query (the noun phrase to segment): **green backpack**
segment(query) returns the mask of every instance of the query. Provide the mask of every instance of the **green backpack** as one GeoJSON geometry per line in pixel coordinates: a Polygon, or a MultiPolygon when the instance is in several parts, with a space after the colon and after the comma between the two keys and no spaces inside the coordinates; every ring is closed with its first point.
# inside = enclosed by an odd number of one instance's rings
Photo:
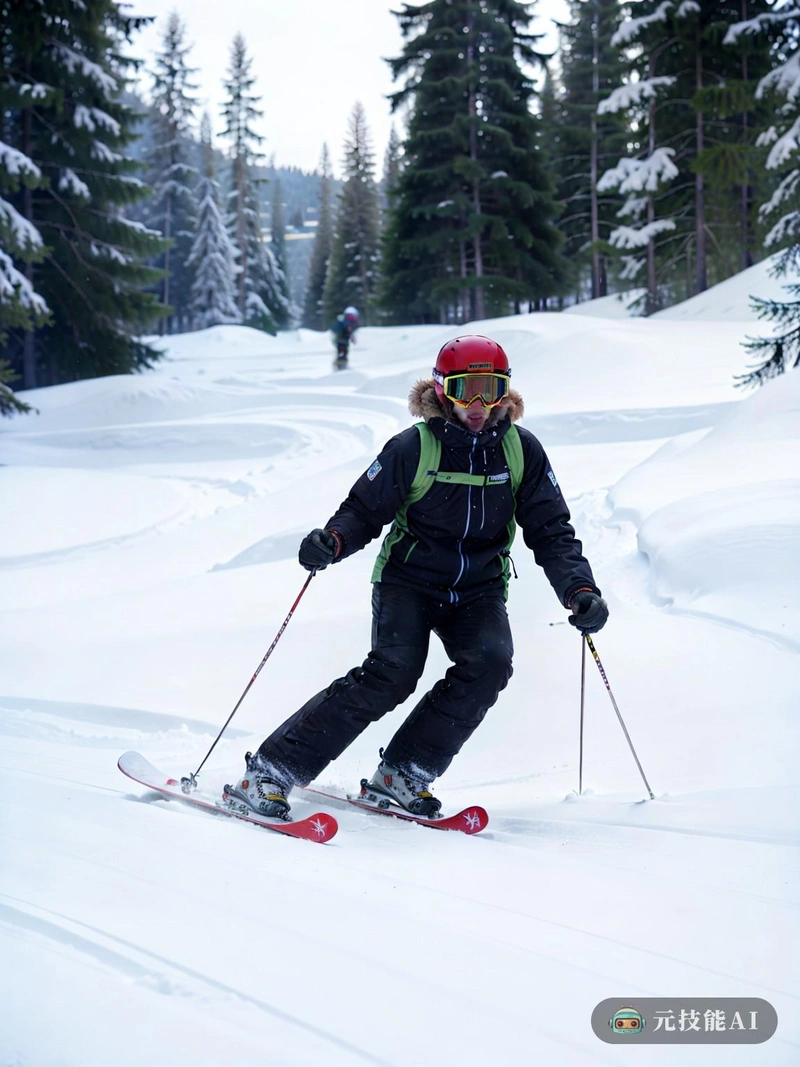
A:
{"type": "MultiPolygon", "coordinates": [[[[435,482],[481,486],[505,485],[506,479],[502,476],[484,476],[465,473],[441,471],[441,443],[424,421],[415,424],[420,436],[420,455],[417,470],[408,494],[402,506],[396,514],[392,528],[384,540],[371,577],[372,582],[379,581],[383,569],[395,544],[408,534],[407,512],[410,505],[422,499],[435,482]]],[[[502,439],[503,450],[510,475],[513,493],[515,497],[522,481],[524,470],[524,456],[518,428],[512,424],[502,439]]],[[[504,554],[504,564],[506,583],[508,579],[508,553],[515,537],[516,525],[513,517],[508,525],[508,540],[504,554]]],[[[404,562],[408,560],[416,546],[414,541],[406,554],[404,562]]]]}

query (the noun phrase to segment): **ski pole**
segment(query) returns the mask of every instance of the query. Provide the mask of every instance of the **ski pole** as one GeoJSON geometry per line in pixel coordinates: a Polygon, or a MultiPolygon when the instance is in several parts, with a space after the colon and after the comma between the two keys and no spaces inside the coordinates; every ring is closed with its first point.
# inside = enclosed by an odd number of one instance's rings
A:
{"type": "Polygon", "coordinates": [[[181,788],[184,793],[188,793],[197,787],[197,777],[250,690],[277,644],[288,624],[296,608],[317,571],[313,569],[309,574],[302,588],[274,639],[225,723],[204,758],[195,772],[187,777],[181,777],[181,788]]]}
{"type": "Polygon", "coordinates": [[[580,704],[580,728],[579,751],[579,788],[578,795],[582,796],[582,778],[583,758],[584,736],[584,715],[586,660],[586,642],[581,642],[582,651],[581,660],[581,681],[580,704]]]}
{"type": "Polygon", "coordinates": [[[649,794],[650,799],[655,799],[654,795],[645,775],[622,717],[614,697],[605,672],[590,635],[586,633],[583,635],[597,665],[604,683],[609,694],[613,706],[642,778],[649,794]]]}

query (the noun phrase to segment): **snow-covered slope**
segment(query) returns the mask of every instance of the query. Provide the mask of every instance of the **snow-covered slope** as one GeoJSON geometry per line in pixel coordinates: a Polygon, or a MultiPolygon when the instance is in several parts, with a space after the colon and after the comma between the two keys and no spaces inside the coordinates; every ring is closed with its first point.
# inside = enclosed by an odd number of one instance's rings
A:
{"type": "MultiPolygon", "coordinates": [[[[798,708],[798,379],[792,374],[745,398],[732,385],[747,359],[738,342],[751,327],[728,314],[751,280],[727,282],[695,318],[610,321],[575,315],[529,315],[473,325],[506,345],[526,407],[525,424],[545,442],[612,615],[596,646],[656,799],[647,795],[597,670],[588,665],[582,796],[578,797],[580,642],[530,554],[518,547],[509,607],[516,644],[515,677],[436,790],[448,809],[473,801],[489,808],[490,827],[476,839],[436,833],[351,810],[336,811],[342,829],[330,845],[313,847],[159,799],[120,776],[115,758],[132,747],[175,775],[196,769],[277,631],[306,577],[295,561],[299,538],[326,519],[387,437],[411,423],[404,397],[450,332],[438,327],[363,329],[348,372],[333,372],[328,337],[303,330],[274,339],[231,326],[168,340],[168,356],[150,373],[49,388],[30,396],[41,412],[0,425],[0,488],[9,518],[0,527],[0,851],[1,1067],[213,1067],[227,1062],[482,1067],[491,1060],[575,1067],[592,1064],[783,1065],[797,1063],[798,708]],[[778,1008],[779,1032],[765,1045],[619,1051],[595,1038],[588,1020],[601,999],[647,996],[764,997],[778,1008]]],[[[372,547],[314,579],[273,655],[200,776],[212,793],[240,771],[243,756],[299,704],[363,658],[369,646],[372,547]]],[[[323,775],[325,783],[348,788],[369,772],[409,704],[370,729],[323,775]]],[[[437,644],[421,685],[431,685],[448,664],[437,644]]]]}
{"type": "MultiPolygon", "coordinates": [[[[775,277],[773,271],[778,256],[772,256],[731,278],[710,288],[704,293],[657,313],[652,317],[657,320],[682,321],[719,321],[754,322],[759,318],[751,305],[751,298],[780,299],[785,295],[782,280],[775,277]]],[[[642,314],[640,310],[631,306],[647,292],[642,287],[627,292],[585,301],[566,308],[563,314],[602,319],[624,319],[642,314]]]]}
{"type": "Polygon", "coordinates": [[[782,299],[786,295],[783,287],[786,280],[777,279],[773,273],[777,256],[772,256],[686,301],[657,313],[653,318],[662,321],[695,321],[700,322],[721,321],[755,322],[759,317],[751,305],[751,298],[770,299],[782,299]]]}
{"type": "Polygon", "coordinates": [[[565,309],[564,314],[568,314],[613,319],[625,319],[641,313],[631,308],[645,293],[645,289],[639,288],[624,293],[620,293],[585,301],[571,306],[565,309]]]}

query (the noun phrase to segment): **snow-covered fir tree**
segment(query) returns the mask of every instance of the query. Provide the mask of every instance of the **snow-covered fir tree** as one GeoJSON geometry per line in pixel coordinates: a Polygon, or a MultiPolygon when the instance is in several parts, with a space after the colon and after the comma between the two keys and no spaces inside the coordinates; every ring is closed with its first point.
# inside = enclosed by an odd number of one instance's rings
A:
{"type": "Polygon", "coordinates": [[[111,373],[124,373],[150,364],[158,354],[141,340],[161,311],[156,295],[144,291],[157,277],[144,263],[162,248],[160,237],[126,218],[123,210],[147,194],[146,186],[135,175],[138,166],[127,151],[133,136],[134,115],[121,99],[133,61],[125,57],[133,34],[149,20],[126,14],[114,0],[81,0],[80,4],[43,0],[39,4],[3,4],[2,60],[4,73],[0,82],[6,167],[17,168],[17,179],[4,187],[5,255],[17,260],[16,297],[15,323],[6,318],[7,338],[3,354],[28,387],[111,373]],[[42,323],[45,303],[51,315],[42,323]],[[27,316],[18,300],[28,301],[27,316]]]}
{"type": "MultiPolygon", "coordinates": [[[[46,322],[49,312],[46,302],[32,284],[32,263],[43,258],[45,251],[40,231],[7,200],[0,195],[0,344],[4,343],[7,328],[13,326],[29,330],[46,322]]],[[[0,140],[0,192],[18,192],[23,189],[23,201],[29,201],[33,190],[42,186],[42,171],[28,156],[0,140]]],[[[18,93],[19,106],[23,109],[32,105],[32,92],[18,93]]],[[[2,95],[7,97],[8,89],[2,95]]]]}
{"type": "Polygon", "coordinates": [[[610,44],[619,20],[619,0],[569,0],[569,20],[560,26],[560,86],[552,89],[553,102],[547,101],[552,79],[548,76],[541,93],[541,113],[543,125],[543,147],[549,154],[557,179],[557,199],[565,205],[557,224],[565,239],[564,254],[575,272],[576,298],[605,296],[609,290],[609,265],[608,238],[615,226],[614,215],[619,205],[615,195],[601,195],[597,187],[599,177],[626,152],[626,135],[622,119],[616,114],[597,114],[598,105],[621,80],[622,57],[619,49],[610,44]]]}
{"type": "Polygon", "coordinates": [[[11,368],[7,360],[0,359],[0,416],[8,416],[18,413],[26,413],[32,410],[31,406],[20,400],[14,393],[11,387],[11,383],[16,381],[18,377],[11,368]]]}
{"type": "Polygon", "coordinates": [[[279,179],[273,178],[271,182],[270,210],[271,212],[270,245],[278,270],[278,278],[282,278],[281,289],[284,302],[277,306],[274,313],[275,323],[278,330],[287,329],[295,318],[297,311],[292,301],[289,286],[286,263],[286,226],[282,184],[279,179]]]}
{"type": "MultiPolygon", "coordinates": [[[[774,272],[777,277],[798,276],[800,269],[800,5],[785,0],[776,4],[774,11],[743,20],[729,29],[725,41],[734,46],[744,37],[769,34],[773,42],[774,67],[760,80],[756,92],[757,98],[771,100],[775,123],[761,136],[761,144],[769,150],[765,167],[779,179],[772,195],[761,207],[761,219],[770,225],[765,241],[766,250],[779,253],[774,272]]],[[[744,386],[759,385],[791,368],[800,366],[800,283],[794,281],[785,286],[787,300],[754,299],[753,304],[761,317],[774,325],[771,335],[750,340],[745,347],[761,361],[738,379],[738,384],[744,386]]]]}
{"type": "Polygon", "coordinates": [[[598,106],[598,115],[615,114],[624,110],[627,114],[629,127],[639,130],[637,152],[632,156],[620,159],[617,165],[604,173],[596,185],[599,192],[615,189],[626,198],[617,215],[623,221],[609,236],[610,245],[624,252],[621,279],[629,281],[635,280],[646,265],[646,284],[645,315],[658,310],[662,303],[656,268],[656,243],[659,235],[676,230],[675,219],[657,215],[657,195],[679,175],[674,160],[675,149],[657,144],[657,105],[667,89],[674,84],[674,77],[656,74],[661,45],[637,46],[645,30],[664,23],[673,5],[665,1],[656,6],[651,3],[646,5],[653,9],[642,15],[625,19],[612,37],[611,44],[630,49],[630,77],[624,84],[613,90],[598,106]]]}
{"type": "MultiPolygon", "coordinates": [[[[48,320],[49,310],[44,299],[35,290],[32,283],[33,263],[43,258],[45,251],[40,232],[12,204],[0,195],[0,348],[5,344],[8,328],[17,326],[28,333],[48,320]]],[[[43,183],[41,170],[23,153],[0,141],[0,192],[26,190],[28,195],[43,183]]],[[[7,360],[0,359],[0,416],[29,411],[30,407],[18,399],[11,390],[11,384],[20,377],[11,369],[7,360]]],[[[19,103],[23,108],[30,103],[31,94],[26,92],[19,95],[19,103]]]]}
{"type": "Polygon", "coordinates": [[[601,105],[601,111],[625,114],[636,168],[641,171],[655,151],[660,150],[649,169],[657,171],[657,179],[645,196],[625,163],[605,178],[607,186],[627,187],[631,194],[623,207],[635,224],[619,227],[614,236],[617,246],[633,253],[625,261],[631,274],[647,263],[647,310],[685,298],[730,275],[752,255],[755,242],[751,215],[763,168],[755,141],[758,127],[769,117],[753,96],[755,84],[769,69],[769,48],[733,47],[723,44],[727,29],[745,14],[769,10],[770,0],[718,0],[714,3],[695,0],[642,0],[621,6],[627,16],[612,39],[622,48],[627,68],[626,80],[601,105]],[[645,257],[636,256],[636,244],[650,234],[645,257]]]}
{"type": "Polygon", "coordinates": [[[769,7],[769,0],[718,0],[714,3],[683,0],[672,4],[668,22],[670,45],[664,56],[662,70],[676,79],[661,123],[676,151],[675,161],[682,175],[667,195],[667,209],[678,221],[678,267],[671,281],[673,298],[704,291],[709,285],[735,270],[742,250],[736,247],[739,225],[741,172],[746,168],[752,145],[747,126],[764,118],[753,105],[753,84],[768,68],[767,52],[740,53],[722,43],[728,27],[748,10],[754,14],[769,7]],[[681,275],[692,280],[688,286],[677,284],[681,275]],[[688,99],[689,109],[680,105],[688,99]]]}
{"type": "Polygon", "coordinates": [[[380,228],[379,194],[375,178],[375,158],[365,112],[361,103],[357,101],[351,113],[344,147],[343,184],[338,200],[331,253],[324,289],[323,301],[327,317],[330,321],[348,305],[355,305],[359,310],[362,324],[368,324],[373,316],[378,279],[380,228]]]}
{"type": "Polygon", "coordinates": [[[188,327],[193,271],[189,261],[193,237],[196,231],[196,209],[195,190],[198,174],[192,162],[191,128],[194,118],[195,101],[191,94],[196,87],[191,80],[196,69],[188,66],[188,57],[191,47],[186,41],[186,28],[175,10],[167,16],[160,51],[156,54],[153,75],[151,114],[152,144],[149,155],[148,183],[152,189],[145,221],[170,243],[156,264],[163,272],[160,295],[163,303],[174,310],[164,323],[171,332],[180,332],[188,327]]]}
{"type": "Polygon", "coordinates": [[[309,267],[302,322],[305,327],[316,330],[325,330],[327,323],[324,309],[323,296],[324,288],[333,238],[332,185],[333,176],[328,146],[324,143],[320,160],[319,201],[318,221],[314,239],[309,267]]]}
{"type": "Polygon", "coordinates": [[[244,37],[237,33],[231,46],[229,70],[223,84],[227,95],[222,110],[225,125],[222,133],[231,143],[231,189],[228,206],[227,225],[237,252],[237,303],[243,323],[275,334],[278,322],[288,313],[288,301],[284,293],[285,281],[271,250],[263,238],[259,202],[251,167],[264,156],[259,147],[264,138],[255,131],[253,124],[263,113],[258,106],[261,98],[253,92],[255,78],[251,72],[252,61],[248,56],[244,37]]]}
{"type": "Polygon", "coordinates": [[[236,301],[236,251],[227,231],[220,209],[220,189],[215,177],[215,165],[210,117],[206,111],[202,117],[200,131],[203,174],[196,190],[197,210],[197,224],[188,264],[194,271],[189,312],[193,326],[200,329],[221,324],[236,324],[242,321],[236,301]]]}

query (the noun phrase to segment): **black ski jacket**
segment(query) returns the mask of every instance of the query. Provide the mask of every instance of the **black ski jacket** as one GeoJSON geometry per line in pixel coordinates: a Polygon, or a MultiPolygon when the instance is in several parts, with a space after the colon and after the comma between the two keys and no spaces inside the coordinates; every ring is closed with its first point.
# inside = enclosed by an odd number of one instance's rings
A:
{"type": "MultiPolygon", "coordinates": [[[[439,470],[488,476],[484,486],[434,482],[421,500],[409,506],[406,518],[408,532],[395,542],[379,577],[380,582],[409,585],[442,597],[445,601],[458,602],[464,594],[506,582],[509,524],[515,519],[526,542],[565,607],[576,589],[585,587],[599,592],[570,521],[570,514],[542,445],[526,428],[518,427],[524,458],[524,475],[515,500],[501,439],[524,410],[521,396],[513,390],[506,401],[493,410],[485,429],[476,434],[460,423],[447,420],[430,381],[416,383],[408,404],[413,415],[421,415],[442,446],[439,470]]],[[[348,496],[325,527],[338,533],[343,545],[339,560],[356,552],[375,539],[403,506],[416,474],[420,453],[420,436],[417,427],[410,427],[389,440],[371,466],[354,484],[348,496]]]]}

